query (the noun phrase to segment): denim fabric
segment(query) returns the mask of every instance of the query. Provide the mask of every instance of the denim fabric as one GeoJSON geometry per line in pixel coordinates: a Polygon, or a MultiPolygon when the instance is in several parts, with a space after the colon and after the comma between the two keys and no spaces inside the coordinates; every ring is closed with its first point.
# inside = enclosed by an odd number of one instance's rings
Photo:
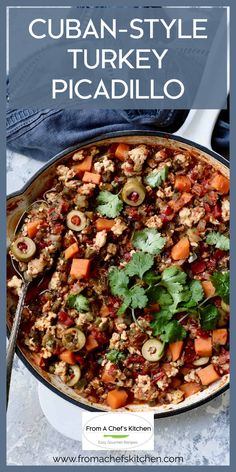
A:
{"type": "MultiPolygon", "coordinates": [[[[42,110],[34,109],[7,110],[7,147],[12,150],[29,156],[36,159],[46,160],[68,147],[75,145],[84,140],[92,138],[105,133],[114,131],[133,130],[131,129],[143,130],[147,129],[171,132],[177,131],[187,116],[187,112],[179,110],[96,110],[76,110],[72,109],[54,110],[46,109],[42,110]]],[[[219,152],[223,149],[227,149],[229,142],[229,124],[221,119],[217,123],[214,134],[214,145],[219,152]]]]}

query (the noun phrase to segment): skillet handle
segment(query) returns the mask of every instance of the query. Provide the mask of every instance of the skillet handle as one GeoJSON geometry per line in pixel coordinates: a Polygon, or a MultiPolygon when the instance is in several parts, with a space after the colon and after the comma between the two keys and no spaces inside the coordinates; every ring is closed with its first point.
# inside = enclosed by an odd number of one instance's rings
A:
{"type": "Polygon", "coordinates": [[[185,122],[181,127],[174,135],[182,137],[190,140],[196,143],[204,146],[208,148],[208,149],[212,149],[211,144],[211,140],[216,121],[221,110],[210,109],[212,110],[190,110],[185,122]]]}
{"type": "Polygon", "coordinates": [[[21,320],[21,316],[25,298],[29,284],[29,282],[24,282],[22,288],[21,293],[19,297],[17,306],[13,323],[11,333],[9,339],[7,351],[6,362],[6,375],[7,397],[6,395],[7,405],[8,406],[9,395],[11,378],[13,362],[16,344],[19,329],[21,320]]]}

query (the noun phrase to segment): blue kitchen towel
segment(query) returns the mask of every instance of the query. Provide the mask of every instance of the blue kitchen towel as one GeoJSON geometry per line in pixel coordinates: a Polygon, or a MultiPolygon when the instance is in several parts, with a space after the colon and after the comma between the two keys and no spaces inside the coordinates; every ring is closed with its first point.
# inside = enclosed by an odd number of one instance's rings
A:
{"type": "MultiPolygon", "coordinates": [[[[68,147],[78,144],[84,140],[92,138],[108,132],[130,130],[134,129],[141,130],[159,130],[169,132],[177,131],[184,121],[188,112],[180,110],[112,110],[56,109],[16,109],[7,111],[7,120],[6,124],[7,132],[7,146],[9,149],[19,153],[24,154],[36,159],[47,160],[68,147]]],[[[229,138],[229,124],[221,119],[217,124],[214,135],[214,141],[219,152],[223,149],[227,149],[229,138]]]]}

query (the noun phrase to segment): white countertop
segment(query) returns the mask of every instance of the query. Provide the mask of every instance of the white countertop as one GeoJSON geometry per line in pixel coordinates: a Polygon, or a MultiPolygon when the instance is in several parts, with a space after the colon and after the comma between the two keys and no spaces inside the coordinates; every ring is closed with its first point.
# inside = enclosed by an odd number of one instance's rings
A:
{"type": "MultiPolygon", "coordinates": [[[[80,442],[74,441],[63,436],[51,427],[41,410],[38,398],[37,381],[17,357],[15,358],[12,379],[12,385],[8,410],[7,423],[7,465],[54,465],[53,456],[76,456],[80,454],[87,456],[94,454],[87,451],[82,451],[80,442]]],[[[184,460],[183,465],[187,466],[194,465],[229,465],[229,391],[221,396],[196,409],[174,417],[159,419],[155,421],[155,451],[146,454],[156,456],[182,456],[184,460]]],[[[7,169],[7,189],[9,194],[21,188],[28,179],[43,163],[9,151],[7,169]]],[[[99,456],[106,455],[106,451],[99,453],[99,456]]],[[[113,455],[119,455],[118,451],[113,455]]]]}

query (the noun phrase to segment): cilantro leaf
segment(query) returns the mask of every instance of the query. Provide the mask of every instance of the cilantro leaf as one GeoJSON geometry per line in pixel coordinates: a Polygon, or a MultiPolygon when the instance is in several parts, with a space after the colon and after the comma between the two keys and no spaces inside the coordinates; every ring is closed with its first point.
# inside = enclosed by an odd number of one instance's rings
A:
{"type": "Polygon", "coordinates": [[[173,265],[165,269],[161,274],[162,280],[166,285],[166,286],[176,288],[176,284],[180,284],[177,286],[184,285],[186,282],[187,274],[181,269],[177,266],[173,265]]]}
{"type": "Polygon", "coordinates": [[[190,289],[191,294],[191,298],[189,302],[189,306],[194,306],[204,298],[204,292],[201,284],[199,280],[192,280],[189,287],[190,289]]]}
{"type": "Polygon", "coordinates": [[[160,171],[154,171],[147,175],[145,179],[145,183],[151,187],[153,188],[158,187],[167,179],[169,169],[168,166],[164,166],[160,171]]]}
{"type": "Polygon", "coordinates": [[[109,282],[112,294],[116,296],[118,296],[123,297],[127,295],[128,289],[129,278],[128,277],[123,270],[119,270],[117,267],[113,267],[110,271],[108,277],[109,282]]]}
{"type": "Polygon", "coordinates": [[[123,207],[123,202],[120,200],[118,195],[115,195],[110,192],[106,190],[100,192],[97,198],[97,202],[99,206],[97,207],[97,211],[102,215],[112,218],[118,217],[123,207]]]}
{"type": "Polygon", "coordinates": [[[207,244],[212,245],[213,245],[217,248],[222,250],[227,251],[230,249],[230,242],[229,238],[225,236],[218,232],[212,232],[208,234],[206,240],[207,244]]]}
{"type": "Polygon", "coordinates": [[[126,356],[125,355],[124,353],[119,351],[115,349],[111,349],[106,355],[106,358],[113,363],[114,363],[118,364],[119,362],[124,360],[126,356]]]}
{"type": "Polygon", "coordinates": [[[212,274],[211,280],[216,290],[216,295],[220,296],[222,298],[225,303],[229,304],[229,300],[230,282],[230,276],[229,271],[227,272],[216,272],[212,274]]]}
{"type": "Polygon", "coordinates": [[[138,285],[135,285],[128,290],[127,290],[126,294],[123,295],[124,300],[117,313],[119,317],[119,315],[121,315],[130,307],[134,309],[139,308],[145,308],[148,302],[148,299],[143,288],[138,285]]]}
{"type": "Polygon", "coordinates": [[[144,274],[143,279],[146,284],[150,286],[152,286],[152,285],[160,280],[160,276],[156,275],[156,273],[152,270],[150,270],[144,274]]]}
{"type": "Polygon", "coordinates": [[[183,326],[176,320],[171,321],[165,325],[163,334],[160,335],[161,340],[167,343],[172,343],[176,341],[182,340],[186,337],[187,333],[183,326]]]}
{"type": "Polygon", "coordinates": [[[117,315],[119,316],[125,313],[125,312],[129,307],[131,303],[131,298],[128,291],[127,292],[127,293],[123,302],[119,309],[118,308],[117,315]]]}
{"type": "Polygon", "coordinates": [[[133,276],[137,275],[141,280],[143,277],[144,273],[148,271],[152,266],[154,262],[154,258],[150,254],[146,254],[142,252],[138,252],[133,254],[132,258],[128,263],[125,268],[125,273],[129,276],[133,276]]]}
{"type": "Polygon", "coordinates": [[[87,298],[81,294],[72,294],[68,296],[67,300],[67,304],[69,308],[73,308],[80,312],[88,312],[89,310],[89,303],[87,298]]]}
{"type": "Polygon", "coordinates": [[[161,275],[161,285],[166,288],[173,299],[173,309],[175,309],[179,303],[184,301],[188,301],[190,297],[189,289],[185,286],[186,282],[187,274],[183,271],[177,266],[171,266],[164,270],[161,275]]]}
{"type": "Polygon", "coordinates": [[[148,299],[143,288],[137,285],[134,285],[130,290],[131,303],[131,307],[135,309],[136,308],[145,308],[148,302],[148,299]]]}
{"type": "Polygon", "coordinates": [[[219,318],[219,312],[215,305],[209,304],[201,308],[200,313],[200,322],[203,329],[207,331],[215,329],[219,318]]]}
{"type": "Polygon", "coordinates": [[[152,229],[146,228],[146,229],[139,231],[135,232],[133,239],[133,246],[136,248],[153,255],[156,255],[160,253],[164,246],[166,241],[160,234],[156,229],[152,229]]]}
{"type": "Polygon", "coordinates": [[[153,315],[155,319],[153,321],[152,320],[150,324],[153,330],[153,335],[156,336],[160,335],[164,330],[167,323],[171,320],[173,315],[172,314],[168,309],[164,309],[157,313],[156,313],[153,315]]]}
{"type": "Polygon", "coordinates": [[[173,303],[173,299],[169,293],[168,292],[166,288],[159,286],[155,287],[151,287],[147,290],[146,294],[147,292],[148,299],[150,303],[158,303],[162,306],[167,306],[172,304],[173,303]]]}

